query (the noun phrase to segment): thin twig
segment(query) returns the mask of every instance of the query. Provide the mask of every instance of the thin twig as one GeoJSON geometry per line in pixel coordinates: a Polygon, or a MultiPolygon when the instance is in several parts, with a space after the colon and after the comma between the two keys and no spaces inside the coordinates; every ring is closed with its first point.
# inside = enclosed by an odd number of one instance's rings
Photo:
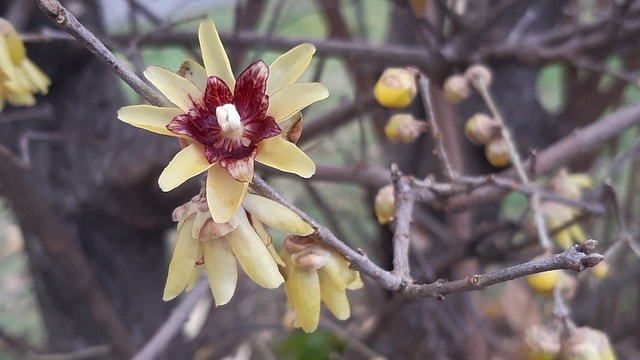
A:
{"type": "Polygon", "coordinates": [[[410,227],[412,219],[412,211],[415,200],[411,190],[409,179],[402,175],[396,164],[392,164],[391,171],[392,182],[394,187],[395,209],[395,226],[393,238],[393,273],[407,281],[411,281],[409,261],[410,227]]]}
{"type": "Polygon", "coordinates": [[[170,315],[154,335],[146,344],[135,356],[132,360],[150,360],[155,359],[170,345],[171,341],[178,333],[188,318],[191,312],[198,302],[208,291],[209,285],[205,277],[201,277],[190,291],[186,295],[182,300],[172,311],[170,315]]]}
{"type": "Polygon", "coordinates": [[[443,138],[438,126],[433,109],[430,93],[429,79],[421,73],[419,77],[420,92],[422,97],[422,101],[430,128],[429,131],[433,138],[437,148],[434,152],[441,169],[447,180],[452,180],[456,178],[456,175],[451,166],[443,140],[443,138]]]}
{"type": "Polygon", "coordinates": [[[168,102],[158,95],[158,93],[145,83],[136,75],[132,72],[121,62],[115,56],[96,36],[82,25],[73,14],[72,14],[56,0],[36,0],[41,9],[61,28],[69,33],[84,45],[93,55],[115,71],[117,75],[131,87],[135,91],[142,96],[151,104],[157,106],[169,106],[168,102]]]}

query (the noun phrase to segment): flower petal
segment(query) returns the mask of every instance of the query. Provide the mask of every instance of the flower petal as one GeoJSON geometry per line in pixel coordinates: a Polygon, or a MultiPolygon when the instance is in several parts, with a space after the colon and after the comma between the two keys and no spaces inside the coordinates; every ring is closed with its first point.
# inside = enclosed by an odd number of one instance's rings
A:
{"type": "Polygon", "coordinates": [[[239,223],[237,230],[231,233],[227,236],[227,240],[231,247],[238,261],[245,272],[255,283],[265,288],[276,288],[285,281],[280,273],[276,263],[264,243],[252,228],[243,210],[236,213],[239,223]]]}
{"type": "Polygon", "coordinates": [[[197,62],[192,60],[185,60],[181,65],[178,71],[178,75],[183,77],[190,81],[200,89],[200,91],[205,92],[208,78],[205,68],[197,62]]]}
{"type": "Polygon", "coordinates": [[[337,287],[329,278],[327,274],[321,270],[318,271],[321,294],[321,299],[337,319],[344,320],[350,316],[350,305],[344,288],[337,287]]]}
{"type": "Polygon", "coordinates": [[[233,92],[235,85],[235,81],[228,57],[220,39],[214,23],[211,21],[201,23],[199,30],[199,40],[204,64],[208,76],[216,76],[222,79],[233,92]]]}
{"type": "Polygon", "coordinates": [[[358,279],[358,273],[350,268],[349,262],[348,262],[341,256],[332,251],[331,251],[328,259],[322,270],[328,277],[328,279],[338,287],[343,289],[347,287],[358,279]]]}
{"type": "Polygon", "coordinates": [[[292,211],[284,206],[272,200],[251,193],[247,193],[243,202],[243,207],[250,213],[266,224],[281,231],[298,235],[308,235],[313,232],[313,228],[305,222],[297,215],[292,211]]]}
{"type": "Polygon", "coordinates": [[[279,266],[286,266],[284,262],[281,258],[274,246],[271,235],[265,229],[263,224],[258,217],[251,216],[249,212],[248,216],[252,225],[252,226],[265,245],[266,245],[271,255],[279,266]]]}
{"type": "Polygon", "coordinates": [[[161,189],[166,192],[172,190],[183,183],[187,180],[203,172],[213,165],[204,158],[204,149],[202,145],[194,142],[177,153],[161,174],[158,180],[158,183],[161,189]]]}
{"type": "Polygon", "coordinates": [[[206,195],[208,204],[212,217],[215,222],[228,222],[237,211],[249,184],[245,182],[239,182],[230,177],[227,171],[217,164],[209,169],[206,187],[206,195]]]}
{"type": "Polygon", "coordinates": [[[318,274],[316,270],[302,270],[296,269],[294,264],[290,261],[284,260],[287,264],[285,270],[287,274],[287,280],[285,283],[285,291],[290,303],[294,309],[296,314],[296,319],[295,324],[301,327],[306,332],[312,332],[316,330],[319,320],[321,294],[318,274]]]}
{"type": "Polygon", "coordinates": [[[305,178],[311,177],[316,172],[316,166],[312,159],[301,150],[294,144],[289,142],[281,137],[275,137],[263,140],[258,145],[258,151],[255,160],[263,164],[285,172],[293,173],[305,178]]]}
{"type": "Polygon", "coordinates": [[[179,107],[185,112],[194,107],[194,105],[202,102],[203,96],[203,92],[192,82],[166,69],[156,66],[150,66],[144,73],[145,77],[169,99],[173,103],[179,107]]]}
{"type": "Polygon", "coordinates": [[[297,83],[288,86],[271,95],[269,101],[269,107],[267,111],[267,115],[272,116],[277,123],[290,117],[297,112],[310,105],[320,100],[327,98],[329,93],[326,87],[320,83],[297,83]]]}
{"type": "Polygon", "coordinates": [[[269,74],[269,67],[262,61],[256,61],[250,65],[238,76],[233,100],[238,112],[243,119],[256,117],[262,119],[268,107],[268,98],[265,94],[266,85],[269,74]]]}
{"type": "Polygon", "coordinates": [[[182,109],[176,108],[159,107],[148,105],[134,105],[122,107],[118,111],[118,118],[124,122],[139,128],[163,135],[176,136],[176,134],[168,130],[165,126],[173,120],[173,118],[183,113],[182,109]]]}
{"type": "Polygon", "coordinates": [[[182,231],[179,231],[177,239],[169,267],[168,275],[163,294],[163,300],[167,301],[173,299],[183,291],[188,284],[194,270],[195,264],[201,255],[199,242],[191,237],[191,227],[193,223],[194,217],[188,217],[180,227],[182,231]]]}
{"type": "Polygon", "coordinates": [[[0,71],[7,77],[11,79],[15,77],[15,67],[11,59],[8,45],[6,40],[4,36],[0,36],[0,71]]]}
{"type": "Polygon", "coordinates": [[[300,44],[279,57],[269,66],[270,70],[266,93],[269,94],[273,94],[286,86],[294,83],[302,74],[306,69],[310,63],[313,55],[316,49],[313,45],[307,43],[303,44],[300,44]]]}
{"type": "Polygon", "coordinates": [[[225,238],[220,238],[214,240],[201,242],[202,249],[204,257],[207,276],[215,302],[216,306],[223,305],[229,302],[233,296],[237,285],[237,268],[236,259],[230,247],[225,238]]]}
{"type": "Polygon", "coordinates": [[[254,161],[257,151],[257,147],[249,156],[239,159],[221,159],[220,164],[229,174],[233,179],[239,182],[251,182],[253,178],[254,172],[254,161]]]}

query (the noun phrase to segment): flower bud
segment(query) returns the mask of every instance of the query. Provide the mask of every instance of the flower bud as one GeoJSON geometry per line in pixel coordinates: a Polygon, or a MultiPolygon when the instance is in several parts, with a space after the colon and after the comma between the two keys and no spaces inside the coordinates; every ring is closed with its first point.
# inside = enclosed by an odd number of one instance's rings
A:
{"type": "Polygon", "coordinates": [[[485,147],[485,156],[489,163],[495,167],[504,167],[509,165],[510,161],[508,149],[507,145],[505,141],[502,137],[498,137],[491,140],[485,147]]]}
{"type": "Polygon", "coordinates": [[[525,277],[528,284],[531,288],[539,294],[547,296],[550,295],[560,276],[560,270],[553,270],[539,273],[532,274],[525,277]]]}
{"type": "Polygon", "coordinates": [[[469,67],[466,71],[464,75],[467,81],[477,88],[481,83],[488,87],[491,85],[493,78],[492,74],[488,67],[484,65],[477,64],[469,67]]]}
{"type": "Polygon", "coordinates": [[[377,101],[383,106],[391,108],[403,108],[409,105],[416,95],[417,91],[414,73],[404,68],[386,68],[374,87],[374,95],[377,101]]]}
{"type": "Polygon", "coordinates": [[[498,124],[490,117],[481,113],[476,113],[468,119],[465,125],[465,136],[470,142],[476,145],[484,145],[490,142],[493,137],[497,134],[498,124]]]}
{"type": "Polygon", "coordinates": [[[444,95],[445,100],[452,104],[457,104],[468,98],[470,94],[470,89],[467,80],[464,76],[460,75],[450,75],[445,81],[443,85],[443,89],[444,95]]]}
{"type": "Polygon", "coordinates": [[[544,325],[533,325],[525,331],[523,342],[524,351],[530,360],[552,360],[556,358],[561,348],[559,333],[544,325]]]}
{"type": "Polygon", "coordinates": [[[614,360],[617,359],[606,334],[598,330],[587,327],[580,327],[567,339],[563,342],[561,359],[566,360],[614,360]]]}
{"type": "Polygon", "coordinates": [[[396,142],[396,141],[407,144],[413,143],[425,129],[425,123],[418,121],[410,114],[406,114],[397,114],[390,117],[384,129],[385,134],[389,140],[396,142]]]}
{"type": "Polygon", "coordinates": [[[379,191],[375,198],[374,209],[378,222],[382,225],[386,224],[393,220],[395,215],[395,211],[394,190],[392,185],[387,185],[379,190],[379,191]]]}

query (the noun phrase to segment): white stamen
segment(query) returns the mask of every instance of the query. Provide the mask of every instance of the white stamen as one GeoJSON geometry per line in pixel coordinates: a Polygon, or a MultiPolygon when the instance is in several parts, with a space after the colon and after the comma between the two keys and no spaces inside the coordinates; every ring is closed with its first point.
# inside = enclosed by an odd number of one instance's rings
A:
{"type": "Polygon", "coordinates": [[[234,104],[226,104],[216,108],[216,114],[217,120],[222,132],[226,133],[232,131],[239,130],[242,125],[240,116],[234,104]]]}

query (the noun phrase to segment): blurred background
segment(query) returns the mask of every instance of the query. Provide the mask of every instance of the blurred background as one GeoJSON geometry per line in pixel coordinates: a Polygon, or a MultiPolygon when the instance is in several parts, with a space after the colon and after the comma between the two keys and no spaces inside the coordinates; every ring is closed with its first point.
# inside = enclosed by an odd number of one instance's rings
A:
{"type": "MultiPolygon", "coordinates": [[[[468,116],[488,108],[477,94],[455,106],[443,100],[442,85],[447,78],[479,62],[493,71],[492,93],[525,158],[625,107],[633,106],[640,97],[640,2],[632,0],[300,0],[153,1],[149,0],[68,0],[61,3],[139,75],[151,63],[176,70],[185,58],[200,59],[196,33],[199,22],[209,18],[216,23],[236,74],[259,57],[269,63],[290,47],[311,41],[318,50],[303,80],[324,82],[332,95],[304,111],[304,128],[299,144],[318,164],[318,173],[308,181],[259,168],[259,173],[274,187],[353,248],[359,248],[384,269],[391,269],[391,227],[377,224],[372,203],[379,188],[390,183],[389,166],[395,162],[405,174],[445,181],[433,153],[434,143],[426,133],[409,145],[391,142],[382,131],[390,115],[404,111],[424,120],[424,107],[419,98],[404,110],[388,110],[375,102],[372,88],[385,67],[415,67],[430,78],[433,106],[453,167],[460,174],[473,176],[501,172],[487,161],[483,148],[466,141],[463,128],[468,116]]],[[[49,91],[30,108],[5,107],[0,117],[0,359],[130,359],[158,331],[180,299],[166,303],[161,300],[173,238],[172,210],[198,193],[198,179],[167,194],[157,187],[157,176],[179,148],[178,142],[122,124],[115,116],[119,107],[143,101],[108,69],[42,13],[35,1],[7,0],[0,3],[0,15],[15,25],[25,42],[29,56],[53,81],[49,91]]],[[[164,350],[161,359],[526,359],[521,343],[528,327],[554,323],[552,298],[538,293],[522,278],[478,292],[449,295],[442,301],[430,299],[409,300],[386,291],[365,276],[365,288],[349,293],[353,316],[342,323],[323,311],[319,331],[309,334],[282,326],[287,304],[282,289],[264,290],[242,276],[234,300],[216,309],[206,296],[196,308],[190,329],[180,332],[164,350]]],[[[586,152],[562,160],[553,167],[588,173],[594,185],[585,192],[578,224],[599,243],[598,252],[606,254],[609,271],[602,276],[563,271],[567,303],[574,323],[606,332],[620,359],[640,357],[640,264],[637,251],[638,127],[632,125],[586,152]]],[[[501,192],[451,211],[446,198],[416,206],[411,236],[411,275],[419,282],[461,278],[527,261],[541,253],[530,222],[527,198],[518,192],[501,192]]],[[[535,184],[545,187],[555,171],[534,173],[535,184]]],[[[273,232],[276,243],[283,236],[273,232]]]]}

